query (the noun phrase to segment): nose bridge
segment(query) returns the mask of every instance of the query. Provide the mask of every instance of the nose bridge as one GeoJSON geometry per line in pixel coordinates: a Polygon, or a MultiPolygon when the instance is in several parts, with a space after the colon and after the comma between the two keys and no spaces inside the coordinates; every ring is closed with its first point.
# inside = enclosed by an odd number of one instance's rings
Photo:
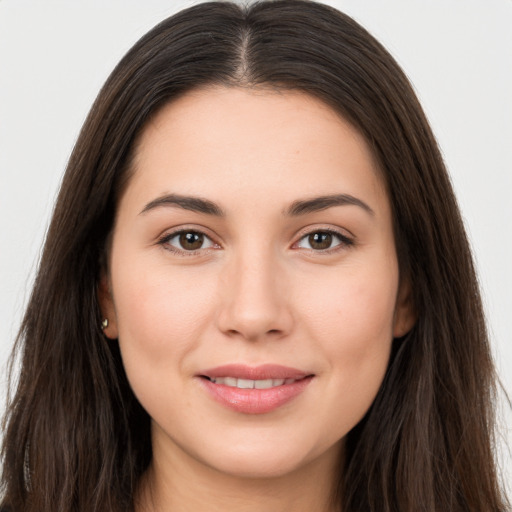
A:
{"type": "Polygon", "coordinates": [[[244,338],[253,340],[271,335],[276,336],[287,334],[291,327],[291,313],[286,295],[285,276],[282,271],[279,259],[271,247],[267,245],[256,247],[252,246],[233,254],[231,260],[226,266],[221,293],[223,297],[219,314],[219,325],[222,331],[231,335],[237,334],[244,338]]]}

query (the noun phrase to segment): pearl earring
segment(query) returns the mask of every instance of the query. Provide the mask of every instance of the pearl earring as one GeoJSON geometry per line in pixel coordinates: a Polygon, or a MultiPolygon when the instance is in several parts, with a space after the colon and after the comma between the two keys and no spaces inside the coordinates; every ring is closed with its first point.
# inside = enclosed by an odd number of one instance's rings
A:
{"type": "Polygon", "coordinates": [[[108,319],[106,318],[102,320],[101,325],[102,330],[106,329],[108,327],[109,323],[108,319]]]}

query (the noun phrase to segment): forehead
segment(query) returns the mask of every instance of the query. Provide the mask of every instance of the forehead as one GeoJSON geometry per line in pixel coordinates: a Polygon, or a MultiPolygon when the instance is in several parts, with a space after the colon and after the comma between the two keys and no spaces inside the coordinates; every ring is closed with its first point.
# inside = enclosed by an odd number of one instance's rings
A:
{"type": "Polygon", "coordinates": [[[133,161],[134,174],[129,188],[144,189],[147,194],[159,194],[172,192],[222,196],[230,191],[236,194],[243,184],[255,202],[261,196],[279,193],[283,200],[293,200],[295,195],[332,193],[334,188],[352,188],[348,192],[365,189],[382,195],[383,185],[381,176],[368,145],[362,136],[336,112],[318,99],[301,92],[219,87],[194,90],[164,106],[144,129],[138,142],[133,161]]]}

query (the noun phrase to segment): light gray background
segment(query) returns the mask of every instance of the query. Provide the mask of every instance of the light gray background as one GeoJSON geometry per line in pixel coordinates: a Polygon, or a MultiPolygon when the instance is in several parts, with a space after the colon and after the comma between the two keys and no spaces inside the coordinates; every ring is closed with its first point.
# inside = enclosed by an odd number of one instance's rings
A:
{"type": "MultiPolygon", "coordinates": [[[[90,105],[109,72],[133,43],[157,22],[192,2],[180,0],[44,0],[0,0],[0,394],[5,395],[5,364],[29,291],[52,206],[66,162],[90,105]]],[[[334,0],[327,2],[353,16],[371,31],[395,56],[413,82],[437,136],[450,171],[467,226],[478,266],[497,365],[508,393],[512,392],[512,0],[387,0],[334,0]]],[[[503,436],[512,444],[512,414],[504,411],[501,422],[503,436]]],[[[512,482],[512,463],[510,453],[502,444],[499,453],[508,474],[507,480],[512,482]]]]}

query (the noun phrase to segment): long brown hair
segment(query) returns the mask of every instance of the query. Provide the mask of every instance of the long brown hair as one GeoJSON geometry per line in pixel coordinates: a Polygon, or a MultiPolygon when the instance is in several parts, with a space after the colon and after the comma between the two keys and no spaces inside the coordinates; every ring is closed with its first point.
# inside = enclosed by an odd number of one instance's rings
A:
{"type": "Polygon", "coordinates": [[[304,0],[279,0],[245,7],[223,2],[203,3],[163,21],[139,41],[118,64],[98,96],[78,138],[61,187],[32,294],[16,343],[21,363],[21,373],[5,419],[2,480],[4,503],[14,512],[117,512],[133,510],[133,495],[140,478],[151,461],[150,421],[128,385],[116,343],[107,343],[101,332],[97,287],[107,241],[113,225],[117,202],[130,177],[130,159],[137,136],[160,107],[185,92],[206,84],[299,90],[323,100],[350,122],[365,136],[386,182],[392,210],[400,270],[411,282],[418,319],[408,336],[395,340],[387,374],[375,401],[363,420],[349,433],[336,496],[343,512],[500,511],[508,510],[496,476],[493,448],[495,378],[474,267],[459,210],[438,148],[422,110],[403,72],[385,49],[351,18],[329,7],[304,0]]]}

